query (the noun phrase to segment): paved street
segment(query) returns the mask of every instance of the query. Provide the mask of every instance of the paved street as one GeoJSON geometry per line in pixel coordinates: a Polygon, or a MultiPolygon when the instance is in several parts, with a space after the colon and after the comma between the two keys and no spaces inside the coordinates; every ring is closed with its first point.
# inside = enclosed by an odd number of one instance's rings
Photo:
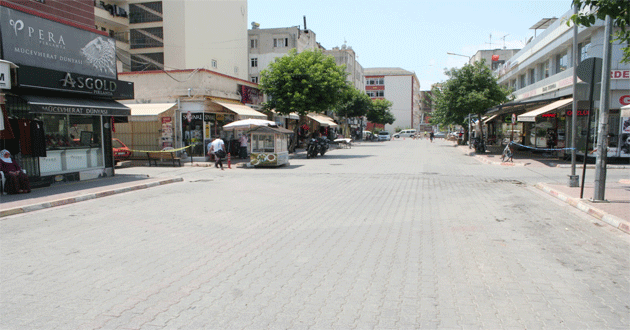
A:
{"type": "MultiPolygon", "coordinates": [[[[567,169],[539,167],[511,167],[486,165],[456,149],[449,141],[405,140],[358,144],[351,149],[332,150],[323,157],[307,160],[302,152],[287,167],[267,169],[236,168],[223,171],[210,167],[154,168],[138,167],[116,170],[122,174],[148,174],[155,177],[182,177],[185,181],[18,215],[0,218],[0,329],[451,329],[630,329],[630,236],[548,196],[533,187],[536,182],[566,182],[567,169]]],[[[627,177],[627,170],[608,170],[609,181],[627,177]]]]}

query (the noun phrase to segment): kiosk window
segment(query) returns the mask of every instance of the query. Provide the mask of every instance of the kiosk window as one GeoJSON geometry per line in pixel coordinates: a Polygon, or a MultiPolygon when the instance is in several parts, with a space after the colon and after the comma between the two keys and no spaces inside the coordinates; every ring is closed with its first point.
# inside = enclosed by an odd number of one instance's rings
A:
{"type": "Polygon", "coordinates": [[[74,148],[85,148],[87,147],[98,148],[102,147],[100,117],[96,116],[60,115],[44,114],[43,119],[46,138],[46,146],[47,150],[74,148]]]}

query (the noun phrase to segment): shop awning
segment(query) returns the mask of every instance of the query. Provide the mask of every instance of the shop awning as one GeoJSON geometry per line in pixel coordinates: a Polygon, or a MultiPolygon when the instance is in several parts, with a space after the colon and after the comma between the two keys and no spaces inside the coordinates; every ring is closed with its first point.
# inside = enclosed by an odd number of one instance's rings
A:
{"type": "Polygon", "coordinates": [[[273,110],[271,110],[275,115],[279,117],[283,117],[288,118],[292,120],[299,120],[299,114],[293,112],[288,115],[281,114],[275,111],[275,109],[273,110]]]}
{"type": "Polygon", "coordinates": [[[620,108],[620,117],[624,118],[629,117],[630,117],[630,105],[627,105],[620,108]]]}
{"type": "Polygon", "coordinates": [[[319,114],[312,113],[307,115],[307,117],[317,122],[322,126],[336,127],[338,126],[334,121],[333,119],[327,116],[320,114],[319,114]]]}
{"type": "Polygon", "coordinates": [[[131,111],[128,107],[116,101],[112,100],[87,99],[75,98],[67,98],[33,95],[22,95],[21,98],[25,99],[29,105],[31,112],[40,113],[70,114],[73,115],[91,115],[114,116],[129,116],[131,111]]]}
{"type": "Polygon", "coordinates": [[[238,119],[246,119],[250,118],[255,119],[267,119],[266,115],[251,108],[245,105],[241,104],[231,103],[225,102],[213,101],[213,102],[222,106],[235,113],[241,118],[238,119]]]}
{"type": "Polygon", "coordinates": [[[485,124],[489,122],[490,121],[491,121],[499,115],[497,114],[491,116],[489,117],[485,117],[487,118],[483,119],[483,123],[485,124]]]}
{"type": "Polygon", "coordinates": [[[156,116],[166,111],[171,109],[177,105],[176,103],[146,103],[142,104],[124,104],[129,107],[131,111],[131,116],[156,116]]]}
{"type": "Polygon", "coordinates": [[[566,105],[573,102],[573,98],[567,98],[569,99],[564,99],[556,101],[540,108],[533,110],[518,116],[517,119],[518,122],[535,122],[535,118],[540,115],[553,111],[566,105]]]}

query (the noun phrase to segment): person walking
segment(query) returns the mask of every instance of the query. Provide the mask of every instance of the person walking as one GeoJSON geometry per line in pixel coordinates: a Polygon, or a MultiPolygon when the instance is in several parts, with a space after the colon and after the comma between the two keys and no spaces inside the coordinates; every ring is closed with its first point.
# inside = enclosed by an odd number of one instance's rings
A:
{"type": "Polygon", "coordinates": [[[213,154],[215,159],[215,167],[218,168],[220,167],[222,171],[223,169],[222,158],[226,156],[225,145],[222,139],[220,138],[215,138],[210,144],[209,150],[208,151],[208,155],[213,154]]]}
{"type": "Polygon", "coordinates": [[[434,138],[434,133],[432,130],[429,134],[429,136],[431,143],[433,142],[434,138]]]}

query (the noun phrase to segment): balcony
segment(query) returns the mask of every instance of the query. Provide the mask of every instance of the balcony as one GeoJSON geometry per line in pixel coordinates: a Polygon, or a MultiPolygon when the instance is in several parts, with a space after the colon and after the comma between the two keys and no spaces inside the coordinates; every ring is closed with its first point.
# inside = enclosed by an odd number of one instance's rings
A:
{"type": "Polygon", "coordinates": [[[98,0],[95,4],[94,14],[95,14],[95,25],[106,26],[115,29],[127,29],[129,26],[129,19],[127,13],[125,9],[116,5],[108,4],[98,0]]]}

